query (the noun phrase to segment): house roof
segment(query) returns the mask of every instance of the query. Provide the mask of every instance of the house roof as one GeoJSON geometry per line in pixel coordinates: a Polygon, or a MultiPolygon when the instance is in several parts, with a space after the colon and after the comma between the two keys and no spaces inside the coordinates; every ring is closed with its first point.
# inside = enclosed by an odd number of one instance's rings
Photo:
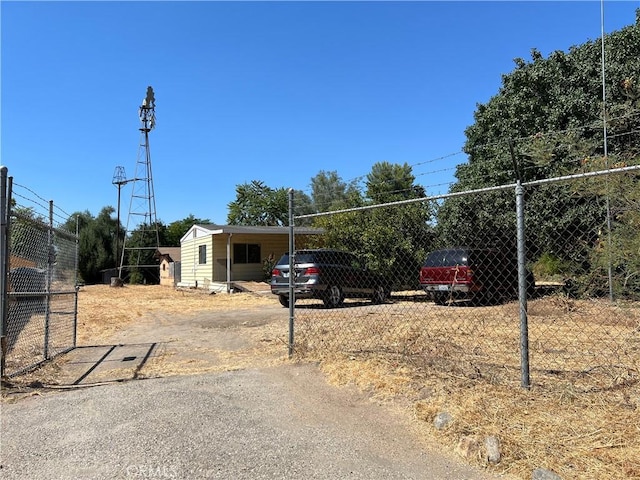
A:
{"type": "MultiPolygon", "coordinates": [[[[191,233],[195,230],[199,230],[205,234],[213,235],[224,234],[279,234],[281,235],[289,233],[289,227],[279,226],[256,226],[234,225],[200,224],[194,224],[189,230],[181,239],[181,242],[192,236],[191,233]]],[[[324,233],[323,229],[307,227],[294,227],[294,233],[300,235],[316,235],[324,233]]]]}
{"type": "Polygon", "coordinates": [[[158,253],[160,257],[169,257],[166,259],[170,262],[179,262],[181,259],[181,247],[158,247],[158,253]]]}
{"type": "MultiPolygon", "coordinates": [[[[233,225],[204,224],[206,225],[198,225],[201,227],[211,231],[214,234],[230,233],[243,234],[289,234],[289,227],[279,226],[255,226],[233,225]]],[[[317,234],[324,233],[322,229],[306,227],[294,227],[294,232],[298,234],[317,234]]]]}

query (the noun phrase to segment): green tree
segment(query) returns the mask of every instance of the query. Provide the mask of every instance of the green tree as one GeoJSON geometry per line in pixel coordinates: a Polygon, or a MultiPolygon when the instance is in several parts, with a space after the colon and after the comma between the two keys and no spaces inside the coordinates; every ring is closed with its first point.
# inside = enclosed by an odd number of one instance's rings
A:
{"type": "Polygon", "coordinates": [[[109,268],[113,268],[120,263],[115,254],[115,243],[117,220],[111,217],[115,210],[112,206],[105,206],[95,218],[89,211],[73,213],[63,226],[66,231],[75,232],[77,222],[78,228],[78,271],[82,280],[87,283],[97,283],[101,281],[101,271],[109,268]]]}
{"type": "MultiPolygon", "coordinates": [[[[601,44],[598,39],[573,48],[566,52],[556,51],[546,59],[534,48],[529,62],[517,58],[515,71],[503,76],[500,91],[486,103],[478,105],[474,115],[475,123],[467,128],[465,150],[469,161],[456,169],[457,182],[450,191],[457,192],[514,183],[517,179],[509,144],[512,140],[520,177],[524,182],[579,172],[594,159],[603,157],[602,122],[601,44]]],[[[526,219],[530,260],[535,260],[544,254],[559,258],[577,273],[588,271],[593,259],[592,251],[606,222],[606,195],[593,188],[578,191],[570,185],[550,185],[526,189],[526,219]]],[[[638,84],[640,77],[640,13],[639,9],[637,23],[605,37],[608,141],[608,164],[636,157],[640,144],[640,138],[636,133],[640,127],[638,84]]],[[[437,212],[438,231],[443,242],[452,244],[487,245],[512,248],[515,243],[515,206],[513,189],[448,198],[437,212]]]]}
{"type": "Polygon", "coordinates": [[[159,264],[156,247],[166,245],[166,227],[160,220],[155,224],[141,224],[129,233],[126,241],[125,260],[125,264],[130,266],[123,276],[128,278],[129,283],[159,284],[159,269],[155,266],[159,264]],[[158,238],[156,238],[156,227],[158,231],[158,238]]]}
{"type": "Polygon", "coordinates": [[[161,246],[180,246],[180,240],[191,227],[196,224],[208,224],[213,223],[208,219],[201,219],[197,218],[192,214],[190,214],[182,220],[178,220],[171,223],[166,227],[165,238],[165,243],[161,244],[161,246]]]}
{"type": "Polygon", "coordinates": [[[228,224],[233,225],[270,226],[288,225],[288,201],[287,192],[284,188],[274,189],[265,185],[262,181],[254,180],[252,182],[236,186],[236,199],[228,204],[229,211],[227,219],[228,224]]]}
{"type": "Polygon", "coordinates": [[[321,170],[318,174],[311,179],[311,200],[316,213],[345,208],[352,206],[352,201],[354,197],[359,195],[355,181],[348,184],[342,180],[336,171],[327,171],[321,170]]]}
{"type": "MultiPolygon", "coordinates": [[[[233,225],[266,226],[285,226],[289,224],[289,203],[288,190],[282,187],[274,189],[266,185],[261,181],[252,180],[254,181],[236,186],[236,199],[228,204],[229,210],[227,220],[228,224],[233,225]]],[[[303,192],[294,191],[294,215],[300,215],[312,212],[311,202],[303,192]]]]}
{"type": "MultiPolygon", "coordinates": [[[[293,195],[293,201],[294,207],[293,211],[294,215],[302,215],[314,213],[316,212],[312,200],[308,195],[303,192],[299,190],[294,190],[293,195]]],[[[300,219],[294,220],[295,226],[309,226],[313,223],[311,219],[300,219]]],[[[288,226],[288,220],[287,223],[288,226]]]]}
{"type": "MultiPolygon", "coordinates": [[[[573,186],[573,191],[582,198],[588,194],[604,203],[607,198],[609,207],[609,222],[604,222],[593,236],[585,263],[590,267],[582,273],[580,285],[580,292],[592,296],[603,296],[609,294],[609,269],[613,281],[611,286],[615,297],[640,299],[640,258],[638,254],[640,248],[640,174],[636,172],[627,172],[591,179],[584,179],[573,186]]],[[[635,158],[627,157],[625,161],[619,161],[611,165],[613,158],[594,158],[584,163],[585,171],[603,170],[607,165],[613,169],[631,164],[640,165],[640,154],[635,153],[635,158]]]]}
{"type": "Polygon", "coordinates": [[[373,203],[384,203],[416,198],[424,197],[425,193],[424,188],[415,183],[415,178],[412,173],[412,168],[406,163],[402,165],[385,162],[380,162],[373,165],[371,172],[366,176],[366,195],[373,203]]]}
{"type": "MultiPolygon", "coordinates": [[[[393,289],[416,288],[419,268],[434,240],[433,230],[430,224],[433,212],[432,206],[424,201],[408,204],[363,210],[318,217],[316,225],[325,229],[325,241],[327,246],[346,250],[357,254],[365,260],[368,267],[387,276],[394,281],[393,289]]],[[[366,178],[366,196],[358,198],[351,192],[352,202],[367,206],[394,201],[415,199],[424,197],[424,190],[416,184],[410,165],[395,165],[385,162],[375,164],[366,178]]]]}

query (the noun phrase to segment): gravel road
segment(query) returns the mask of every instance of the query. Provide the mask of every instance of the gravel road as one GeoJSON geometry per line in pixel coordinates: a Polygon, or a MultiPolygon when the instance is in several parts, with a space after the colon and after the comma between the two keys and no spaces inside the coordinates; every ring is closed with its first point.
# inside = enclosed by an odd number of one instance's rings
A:
{"type": "Polygon", "coordinates": [[[6,479],[386,479],[484,479],[499,478],[474,469],[423,444],[401,418],[353,390],[328,386],[313,365],[283,366],[212,374],[144,380],[37,395],[12,403],[2,405],[1,478],[6,479]]]}
{"type": "MultiPolygon", "coordinates": [[[[0,479],[17,479],[287,479],[431,479],[486,480],[502,478],[474,468],[430,445],[417,433],[406,417],[353,388],[329,386],[316,365],[284,362],[273,363],[258,355],[222,372],[177,375],[58,390],[40,390],[35,394],[18,400],[10,399],[0,402],[0,479]]],[[[115,344],[127,340],[131,349],[138,342],[158,342],[165,345],[164,361],[201,362],[205,352],[209,362],[221,361],[224,352],[242,355],[252,342],[265,340],[254,334],[256,328],[266,328],[284,318],[281,310],[276,307],[250,311],[220,312],[194,316],[167,315],[144,319],[110,339],[115,344]]],[[[86,361],[88,349],[79,348],[65,365],[69,378],[77,378],[76,367],[85,369],[97,360],[86,361]]],[[[100,365],[121,365],[123,359],[105,359],[100,365]]]]}

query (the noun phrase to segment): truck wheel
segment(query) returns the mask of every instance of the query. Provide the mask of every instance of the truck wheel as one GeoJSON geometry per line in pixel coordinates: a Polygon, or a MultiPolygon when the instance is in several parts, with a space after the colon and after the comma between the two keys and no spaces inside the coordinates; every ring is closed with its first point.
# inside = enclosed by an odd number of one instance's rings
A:
{"type": "Polygon", "coordinates": [[[435,305],[446,305],[448,302],[449,298],[449,294],[447,293],[437,292],[439,293],[434,293],[434,297],[433,297],[435,305]]]}

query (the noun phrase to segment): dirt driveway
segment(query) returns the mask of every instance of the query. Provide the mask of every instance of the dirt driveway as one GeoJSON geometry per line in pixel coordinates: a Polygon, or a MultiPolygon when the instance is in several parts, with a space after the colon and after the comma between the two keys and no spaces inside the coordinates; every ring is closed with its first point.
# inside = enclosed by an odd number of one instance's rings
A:
{"type": "Polygon", "coordinates": [[[279,364],[286,360],[287,313],[280,305],[268,304],[245,309],[223,310],[207,313],[199,312],[181,315],[173,313],[157,313],[144,317],[113,334],[107,344],[87,345],[70,352],[57,380],[62,384],[88,384],[109,381],[226,371],[279,364]]]}
{"type": "Polygon", "coordinates": [[[2,403],[2,449],[0,463],[3,478],[79,479],[146,478],[281,478],[480,479],[501,478],[467,466],[458,459],[441,452],[413,427],[405,412],[375,403],[369,396],[349,387],[338,388],[327,384],[315,365],[290,363],[286,355],[287,312],[273,298],[244,308],[171,314],[155,312],[114,330],[105,342],[84,345],[48,367],[46,374],[61,387],[7,396],[2,403]]]}

